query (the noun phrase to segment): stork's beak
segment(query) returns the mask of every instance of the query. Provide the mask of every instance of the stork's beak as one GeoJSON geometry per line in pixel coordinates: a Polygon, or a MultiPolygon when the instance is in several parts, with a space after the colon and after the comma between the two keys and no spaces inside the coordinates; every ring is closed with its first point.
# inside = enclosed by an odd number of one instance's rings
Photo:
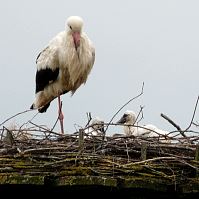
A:
{"type": "Polygon", "coordinates": [[[117,120],[117,124],[124,124],[126,121],[126,117],[122,116],[118,122],[117,120]]]}
{"type": "Polygon", "coordinates": [[[80,43],[80,32],[73,32],[72,34],[74,42],[75,47],[76,51],[78,47],[79,47],[80,43]]]}

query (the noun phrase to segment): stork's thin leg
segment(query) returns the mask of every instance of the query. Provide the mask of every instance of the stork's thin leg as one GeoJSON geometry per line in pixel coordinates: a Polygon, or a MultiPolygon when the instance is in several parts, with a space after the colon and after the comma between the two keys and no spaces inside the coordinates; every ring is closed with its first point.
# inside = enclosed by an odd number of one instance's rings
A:
{"type": "Polygon", "coordinates": [[[59,110],[58,111],[58,115],[60,122],[61,129],[61,133],[64,134],[64,127],[63,123],[64,115],[63,115],[61,102],[60,95],[58,95],[58,106],[59,110]]]}

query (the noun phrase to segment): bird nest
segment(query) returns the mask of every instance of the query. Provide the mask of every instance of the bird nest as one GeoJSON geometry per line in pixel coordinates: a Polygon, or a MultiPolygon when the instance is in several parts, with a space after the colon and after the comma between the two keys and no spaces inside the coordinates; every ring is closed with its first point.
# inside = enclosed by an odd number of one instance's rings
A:
{"type": "MultiPolygon", "coordinates": [[[[199,192],[199,149],[198,144],[190,143],[191,138],[186,138],[186,142],[174,137],[169,143],[162,141],[161,136],[157,139],[121,135],[109,136],[99,136],[85,135],[82,129],[78,132],[71,134],[60,135],[59,133],[53,132],[40,126],[25,129],[18,129],[10,130],[4,127],[1,132],[0,149],[0,180],[1,184],[19,184],[23,183],[32,184],[45,184],[47,183],[59,185],[71,185],[94,184],[115,187],[141,187],[163,190],[173,189],[185,192],[199,192]]],[[[198,139],[197,135],[194,140],[198,139]]]]}

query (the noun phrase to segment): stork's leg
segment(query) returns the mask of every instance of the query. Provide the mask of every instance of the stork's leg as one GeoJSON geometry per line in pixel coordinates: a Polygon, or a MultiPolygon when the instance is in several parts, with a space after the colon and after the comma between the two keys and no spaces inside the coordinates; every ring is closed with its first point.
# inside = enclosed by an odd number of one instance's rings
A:
{"type": "Polygon", "coordinates": [[[64,127],[63,122],[64,116],[62,111],[62,107],[60,97],[60,95],[58,95],[58,109],[59,107],[58,113],[58,117],[60,121],[61,131],[62,134],[64,134],[64,127]]]}

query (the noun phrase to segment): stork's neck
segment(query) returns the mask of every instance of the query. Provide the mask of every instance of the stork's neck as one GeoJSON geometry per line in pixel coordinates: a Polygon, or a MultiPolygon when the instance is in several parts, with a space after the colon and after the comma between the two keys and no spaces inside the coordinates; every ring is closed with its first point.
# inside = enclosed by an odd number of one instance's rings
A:
{"type": "Polygon", "coordinates": [[[134,135],[137,133],[137,127],[129,126],[124,126],[124,131],[127,136],[134,135]]]}
{"type": "Polygon", "coordinates": [[[125,122],[125,124],[130,125],[132,125],[136,122],[132,119],[130,120],[125,122]]]}

